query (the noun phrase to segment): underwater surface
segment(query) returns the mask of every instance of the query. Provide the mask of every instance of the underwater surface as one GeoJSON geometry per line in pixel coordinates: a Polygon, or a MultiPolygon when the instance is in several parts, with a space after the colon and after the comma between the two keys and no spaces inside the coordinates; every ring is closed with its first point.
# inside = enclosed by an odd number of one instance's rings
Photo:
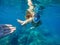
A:
{"type": "Polygon", "coordinates": [[[34,29],[30,29],[31,25],[32,24],[28,24],[24,26],[24,27],[19,24],[16,19],[19,19],[17,18],[24,20],[25,20],[26,11],[28,7],[27,2],[27,0],[0,0],[0,24],[11,24],[17,28],[16,31],[15,31],[11,34],[0,39],[0,45],[60,45],[60,0],[33,0],[33,3],[37,3],[41,2],[41,6],[42,5],[45,7],[43,11],[40,19],[41,21],[41,25],[40,25],[34,29]]]}

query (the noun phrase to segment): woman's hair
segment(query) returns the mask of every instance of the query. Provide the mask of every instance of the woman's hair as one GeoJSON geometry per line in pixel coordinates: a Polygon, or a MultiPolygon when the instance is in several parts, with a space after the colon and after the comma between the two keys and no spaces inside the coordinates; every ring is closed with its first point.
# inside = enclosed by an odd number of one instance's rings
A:
{"type": "Polygon", "coordinates": [[[28,10],[26,13],[26,19],[30,19],[28,18],[32,17],[32,15],[28,10]]]}

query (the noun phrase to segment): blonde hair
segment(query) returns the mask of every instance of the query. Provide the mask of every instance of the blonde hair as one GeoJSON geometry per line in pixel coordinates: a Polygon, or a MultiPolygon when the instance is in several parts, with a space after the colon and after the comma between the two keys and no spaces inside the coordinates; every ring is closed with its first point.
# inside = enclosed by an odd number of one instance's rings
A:
{"type": "Polygon", "coordinates": [[[30,19],[28,18],[33,17],[31,13],[28,11],[26,13],[26,17],[25,15],[26,19],[30,19]]]}

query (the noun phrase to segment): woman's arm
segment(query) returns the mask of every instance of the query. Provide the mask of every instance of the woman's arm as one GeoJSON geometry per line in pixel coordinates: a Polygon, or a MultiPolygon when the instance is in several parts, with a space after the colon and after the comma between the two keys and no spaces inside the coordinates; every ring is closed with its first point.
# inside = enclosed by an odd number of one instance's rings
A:
{"type": "Polygon", "coordinates": [[[19,20],[21,19],[16,20],[22,25],[24,25],[32,21],[33,19],[34,18],[30,18],[24,21],[19,20]],[[21,22],[22,22],[22,23],[21,24],[21,22]]]}
{"type": "Polygon", "coordinates": [[[33,19],[34,18],[30,18],[26,20],[21,24],[24,25],[32,21],[33,19]]]}
{"type": "Polygon", "coordinates": [[[34,14],[33,10],[34,8],[34,7],[31,0],[28,0],[28,4],[29,8],[27,9],[33,16],[34,14]]]}

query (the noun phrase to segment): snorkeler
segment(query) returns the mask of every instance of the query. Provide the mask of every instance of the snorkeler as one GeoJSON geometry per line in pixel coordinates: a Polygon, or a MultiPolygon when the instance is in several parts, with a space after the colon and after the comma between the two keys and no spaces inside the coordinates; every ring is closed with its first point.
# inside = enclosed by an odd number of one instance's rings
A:
{"type": "Polygon", "coordinates": [[[33,25],[35,26],[32,28],[39,26],[40,22],[40,15],[41,17],[40,13],[43,8],[42,7],[44,6],[40,6],[40,8],[36,3],[33,7],[32,1],[30,0],[28,0],[28,4],[29,8],[27,10],[26,19],[27,20],[23,21],[19,19],[16,20],[22,25],[24,25],[30,22],[32,22],[32,26],[33,25]]]}
{"type": "Polygon", "coordinates": [[[24,21],[17,19],[18,22],[22,24],[20,25],[24,25],[32,21],[34,17],[34,15],[33,8],[34,8],[31,1],[32,0],[28,0],[29,9],[27,9],[27,11],[26,20],[24,21]]]}
{"type": "Polygon", "coordinates": [[[17,29],[10,24],[0,24],[0,38],[12,33],[17,29]]]}

